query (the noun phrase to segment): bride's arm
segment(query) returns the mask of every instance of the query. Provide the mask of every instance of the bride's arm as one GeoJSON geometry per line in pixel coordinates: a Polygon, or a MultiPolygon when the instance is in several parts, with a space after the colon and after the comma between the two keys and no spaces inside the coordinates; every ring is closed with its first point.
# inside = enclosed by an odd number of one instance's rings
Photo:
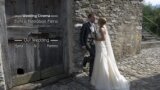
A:
{"type": "Polygon", "coordinates": [[[96,41],[105,41],[106,37],[105,39],[106,31],[103,29],[105,28],[101,28],[100,30],[101,38],[96,38],[96,41]]]}

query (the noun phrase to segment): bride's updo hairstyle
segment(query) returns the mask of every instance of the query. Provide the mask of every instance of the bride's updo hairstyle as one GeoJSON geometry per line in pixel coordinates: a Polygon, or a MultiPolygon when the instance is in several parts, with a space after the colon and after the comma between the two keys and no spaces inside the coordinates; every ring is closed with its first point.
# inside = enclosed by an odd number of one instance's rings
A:
{"type": "Polygon", "coordinates": [[[99,18],[98,21],[98,23],[100,26],[101,27],[106,24],[107,20],[104,18],[99,18]]]}

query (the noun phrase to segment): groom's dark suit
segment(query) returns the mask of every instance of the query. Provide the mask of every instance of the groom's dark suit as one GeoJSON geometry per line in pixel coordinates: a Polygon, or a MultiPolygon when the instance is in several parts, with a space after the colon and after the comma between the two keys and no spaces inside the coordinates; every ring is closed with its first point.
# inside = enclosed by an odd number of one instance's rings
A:
{"type": "Polygon", "coordinates": [[[86,23],[84,23],[81,29],[80,36],[80,40],[81,46],[85,46],[88,51],[89,51],[90,55],[89,64],[90,62],[89,75],[91,78],[93,67],[95,55],[95,41],[94,40],[96,36],[95,27],[93,27],[93,25],[89,22],[86,23]],[[91,28],[94,28],[94,30],[91,30],[91,28]]]}

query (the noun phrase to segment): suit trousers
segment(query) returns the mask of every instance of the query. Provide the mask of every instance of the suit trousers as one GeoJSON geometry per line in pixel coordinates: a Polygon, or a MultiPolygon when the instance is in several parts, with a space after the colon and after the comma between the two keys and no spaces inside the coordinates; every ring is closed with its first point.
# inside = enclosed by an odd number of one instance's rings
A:
{"type": "Polygon", "coordinates": [[[92,45],[91,43],[89,48],[88,46],[86,47],[90,54],[89,59],[89,65],[90,63],[89,68],[89,77],[93,76],[92,75],[93,68],[95,56],[95,45],[94,44],[92,45]]]}

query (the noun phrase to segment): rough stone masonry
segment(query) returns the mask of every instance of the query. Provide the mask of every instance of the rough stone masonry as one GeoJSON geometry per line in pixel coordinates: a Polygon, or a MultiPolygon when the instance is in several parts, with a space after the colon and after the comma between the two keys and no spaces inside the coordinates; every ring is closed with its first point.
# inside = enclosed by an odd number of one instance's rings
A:
{"type": "Polygon", "coordinates": [[[141,0],[74,0],[73,6],[74,11],[73,14],[73,21],[74,25],[73,34],[74,39],[73,42],[73,57],[74,59],[73,60],[75,68],[74,68],[77,72],[78,67],[77,69],[76,67],[80,66],[80,64],[83,58],[84,53],[83,52],[80,47],[79,40],[79,35],[81,26],[86,20],[88,13],[93,12],[99,17],[103,17],[107,18],[107,27],[111,38],[112,44],[112,45],[116,59],[117,60],[119,60],[125,57],[129,56],[134,55],[140,52],[141,46],[141,40],[142,20],[142,10],[143,6],[141,0]]]}

